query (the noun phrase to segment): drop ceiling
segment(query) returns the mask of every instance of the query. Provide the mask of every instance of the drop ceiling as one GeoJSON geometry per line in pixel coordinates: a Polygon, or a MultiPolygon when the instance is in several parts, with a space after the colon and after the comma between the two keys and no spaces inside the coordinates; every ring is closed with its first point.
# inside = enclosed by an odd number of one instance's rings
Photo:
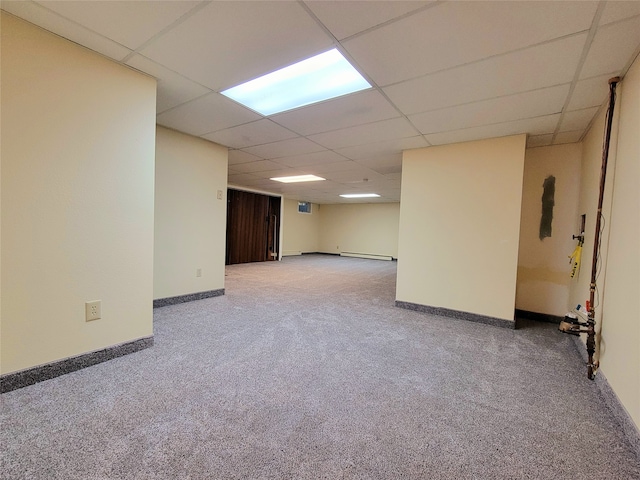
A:
{"type": "Polygon", "coordinates": [[[528,147],[534,147],[580,141],[607,96],[609,78],[625,73],[640,51],[640,1],[495,1],[255,1],[1,1],[1,9],[126,65],[153,76],[158,80],[157,123],[229,147],[229,184],[317,203],[399,202],[402,150],[523,133],[528,134],[528,147]],[[220,91],[337,46],[372,85],[372,89],[267,117],[258,114],[220,95],[220,91]],[[328,180],[303,184],[278,184],[269,177],[303,174],[316,174],[328,180]],[[348,200],[337,195],[360,192],[381,194],[378,199],[348,200]]]}

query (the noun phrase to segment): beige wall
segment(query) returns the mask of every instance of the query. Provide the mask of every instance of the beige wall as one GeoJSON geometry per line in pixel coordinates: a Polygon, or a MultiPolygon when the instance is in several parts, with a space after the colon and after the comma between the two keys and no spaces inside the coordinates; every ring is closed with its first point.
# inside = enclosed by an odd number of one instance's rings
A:
{"type": "Polygon", "coordinates": [[[298,201],[285,198],[283,221],[283,255],[296,255],[302,253],[317,252],[335,254],[346,252],[362,254],[386,256],[397,258],[398,241],[399,203],[369,203],[312,205],[312,214],[301,214],[297,212],[298,201]]]}
{"type": "Polygon", "coordinates": [[[161,127],[157,127],[156,147],[155,202],[154,299],[169,297],[224,288],[226,226],[227,148],[204,140],[161,127]],[[217,198],[219,191],[222,198],[217,198]]]}
{"type": "Polygon", "coordinates": [[[398,257],[398,232],[400,204],[396,203],[375,203],[365,204],[355,203],[353,204],[329,204],[320,206],[320,224],[319,251],[325,253],[338,253],[347,252],[352,253],[398,257]]]}
{"type": "Polygon", "coordinates": [[[400,217],[397,284],[396,300],[474,313],[513,321],[514,313],[525,141],[525,135],[515,136],[405,151],[403,155],[402,187],[400,217]]]}
{"type": "Polygon", "coordinates": [[[580,224],[577,212],[579,194],[580,168],[582,145],[578,144],[562,145],[536,148],[526,150],[525,157],[516,297],[516,308],[539,313],[563,316],[569,307],[569,290],[572,280],[570,276],[571,267],[568,257],[573,251],[577,243],[571,236],[579,233],[580,224]],[[555,177],[555,193],[551,236],[540,240],[539,232],[542,204],[543,182],[550,175],[555,177]]]}
{"type": "Polygon", "coordinates": [[[297,255],[302,253],[319,252],[320,215],[318,204],[312,204],[312,214],[303,214],[298,212],[298,201],[290,199],[283,199],[282,245],[282,256],[297,255]]]}
{"type": "Polygon", "coordinates": [[[615,173],[613,181],[613,195],[605,282],[603,293],[603,312],[600,349],[600,359],[602,370],[636,423],[640,428],[640,192],[640,60],[636,60],[634,66],[620,86],[619,119],[615,173]]]}
{"type": "MultiPolygon", "coordinates": [[[[599,358],[601,370],[605,375],[609,383],[637,426],[640,427],[640,293],[640,215],[640,60],[637,59],[622,82],[617,87],[617,99],[608,168],[603,211],[605,222],[600,258],[602,267],[597,281],[599,296],[596,312],[597,327],[600,331],[599,358]]],[[[582,303],[589,297],[589,286],[601,163],[605,113],[604,109],[584,140],[581,190],[579,213],[587,213],[587,224],[583,267],[580,277],[571,292],[573,302],[582,303]]]]}
{"type": "Polygon", "coordinates": [[[92,52],[6,14],[2,14],[2,99],[2,210],[1,373],[7,373],[152,335],[155,96],[155,80],[116,64],[92,52]],[[85,301],[102,300],[102,320],[85,322],[85,301]]]}

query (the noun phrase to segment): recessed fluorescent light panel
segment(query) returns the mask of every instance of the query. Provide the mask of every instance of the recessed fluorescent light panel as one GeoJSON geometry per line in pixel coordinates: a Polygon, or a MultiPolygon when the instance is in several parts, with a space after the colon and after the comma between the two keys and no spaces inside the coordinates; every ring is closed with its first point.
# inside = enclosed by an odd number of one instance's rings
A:
{"type": "Polygon", "coordinates": [[[308,182],[315,181],[322,181],[326,179],[324,178],[310,174],[308,175],[289,176],[285,177],[274,177],[269,179],[275,181],[285,183],[308,182]]]}
{"type": "Polygon", "coordinates": [[[373,193],[364,193],[360,194],[341,194],[340,197],[347,198],[375,198],[380,197],[380,195],[373,193]]]}
{"type": "Polygon", "coordinates": [[[221,92],[225,96],[265,116],[274,114],[366,89],[372,87],[353,67],[336,48],[221,92]]]}

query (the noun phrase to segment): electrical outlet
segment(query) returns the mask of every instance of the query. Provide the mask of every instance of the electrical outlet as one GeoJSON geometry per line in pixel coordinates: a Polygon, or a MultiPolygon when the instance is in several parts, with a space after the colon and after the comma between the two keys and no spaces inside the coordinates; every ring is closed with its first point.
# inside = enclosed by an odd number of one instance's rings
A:
{"type": "Polygon", "coordinates": [[[196,277],[201,277],[202,275],[202,271],[199,267],[196,271],[196,277]]]}
{"type": "Polygon", "coordinates": [[[217,198],[218,200],[222,200],[223,196],[223,191],[221,190],[217,190],[217,198]]]}
{"type": "Polygon", "coordinates": [[[85,307],[86,321],[96,320],[101,318],[101,300],[89,302],[85,302],[85,307]]]}

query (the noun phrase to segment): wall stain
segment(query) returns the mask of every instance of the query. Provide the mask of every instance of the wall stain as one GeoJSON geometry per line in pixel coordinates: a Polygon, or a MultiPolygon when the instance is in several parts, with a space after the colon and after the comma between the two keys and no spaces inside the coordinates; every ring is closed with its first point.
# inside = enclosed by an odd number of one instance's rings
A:
{"type": "Polygon", "coordinates": [[[539,238],[542,242],[544,238],[552,236],[552,226],[555,189],[555,177],[551,175],[545,179],[543,184],[542,207],[542,212],[539,231],[539,238]]]}

